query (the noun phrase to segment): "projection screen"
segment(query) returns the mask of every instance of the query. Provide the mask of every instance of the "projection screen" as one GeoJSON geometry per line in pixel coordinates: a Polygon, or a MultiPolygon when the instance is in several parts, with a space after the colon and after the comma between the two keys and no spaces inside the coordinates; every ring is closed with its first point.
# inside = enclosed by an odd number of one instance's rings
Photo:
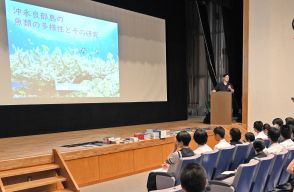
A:
{"type": "Polygon", "coordinates": [[[87,0],[26,0],[20,1],[0,0],[0,23],[0,52],[1,61],[0,70],[0,105],[51,104],[76,103],[141,102],[167,101],[166,58],[165,25],[165,20],[145,15],[87,0]]]}

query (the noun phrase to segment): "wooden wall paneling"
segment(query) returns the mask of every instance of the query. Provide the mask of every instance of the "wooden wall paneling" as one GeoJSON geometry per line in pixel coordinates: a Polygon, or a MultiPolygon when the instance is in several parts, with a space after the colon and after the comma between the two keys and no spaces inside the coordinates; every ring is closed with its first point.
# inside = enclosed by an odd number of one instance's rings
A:
{"type": "Polygon", "coordinates": [[[162,146],[159,145],[159,146],[150,147],[134,150],[134,170],[137,171],[142,171],[154,168],[160,167],[163,162],[162,161],[163,157],[162,156],[162,146]]]}
{"type": "Polygon", "coordinates": [[[100,179],[103,180],[111,178],[115,178],[119,176],[132,174],[134,171],[134,153],[132,149],[131,151],[127,151],[111,154],[103,155],[99,156],[100,174],[100,179]]]}
{"type": "Polygon", "coordinates": [[[162,162],[165,162],[167,159],[169,155],[170,155],[174,148],[174,143],[172,143],[168,144],[162,145],[162,162]]]}
{"type": "Polygon", "coordinates": [[[248,91],[249,71],[249,0],[243,0],[243,87],[242,106],[242,123],[248,126],[248,91]]]}
{"type": "Polygon", "coordinates": [[[95,157],[90,157],[79,159],[67,161],[66,162],[67,165],[75,180],[79,186],[83,186],[88,184],[98,182],[100,178],[99,177],[99,163],[98,156],[93,156],[95,157]]]}

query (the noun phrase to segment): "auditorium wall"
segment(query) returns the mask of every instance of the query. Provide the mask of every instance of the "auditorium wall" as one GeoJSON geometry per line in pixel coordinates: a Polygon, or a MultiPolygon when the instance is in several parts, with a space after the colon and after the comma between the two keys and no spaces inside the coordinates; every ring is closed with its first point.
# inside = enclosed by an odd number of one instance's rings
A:
{"type": "Polygon", "coordinates": [[[294,116],[294,102],[291,101],[291,97],[294,97],[294,25],[294,0],[284,0],[280,1],[274,0],[249,0],[249,30],[248,83],[248,120],[249,128],[252,128],[252,125],[255,120],[261,120],[265,122],[270,122],[276,117],[284,118],[288,116],[294,116]]]}

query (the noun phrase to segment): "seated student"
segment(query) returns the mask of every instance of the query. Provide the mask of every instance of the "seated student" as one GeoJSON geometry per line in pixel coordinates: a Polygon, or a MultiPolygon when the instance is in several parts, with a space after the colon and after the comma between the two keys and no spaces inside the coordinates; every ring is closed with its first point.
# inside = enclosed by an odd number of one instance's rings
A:
{"type": "Polygon", "coordinates": [[[193,156],[195,155],[193,151],[189,146],[189,144],[191,140],[191,135],[186,131],[180,131],[176,136],[176,140],[174,148],[172,153],[171,153],[166,161],[165,163],[164,161],[163,167],[166,169],[168,169],[168,172],[172,172],[173,173],[175,171],[176,165],[179,159],[183,157],[188,157],[193,156]]]}
{"type": "Polygon", "coordinates": [[[175,173],[176,169],[176,166],[180,158],[185,157],[190,157],[195,155],[192,149],[188,146],[191,140],[191,135],[186,131],[180,131],[176,136],[176,140],[175,145],[173,151],[169,156],[167,160],[162,164],[163,169],[150,172],[148,178],[147,183],[147,187],[148,191],[157,190],[156,185],[156,177],[157,175],[161,175],[166,172],[166,175],[171,176],[175,173]]]}
{"type": "Polygon", "coordinates": [[[265,135],[268,135],[268,131],[270,128],[271,127],[270,124],[266,123],[263,125],[263,133],[264,131],[265,135]]]}
{"type": "Polygon", "coordinates": [[[263,140],[261,139],[256,139],[253,143],[253,147],[255,151],[255,155],[251,158],[262,158],[268,156],[264,153],[265,145],[265,144],[263,140]]]}
{"type": "Polygon", "coordinates": [[[214,149],[218,149],[219,150],[232,146],[224,139],[225,135],[225,129],[222,127],[217,127],[212,131],[214,132],[214,136],[216,140],[217,142],[218,140],[218,144],[215,145],[214,149]]]}
{"type": "Polygon", "coordinates": [[[206,190],[207,182],[208,184],[206,172],[203,167],[202,168],[199,164],[193,163],[189,164],[183,169],[183,170],[180,177],[181,185],[182,189],[186,192],[203,192],[206,190]]]}
{"type": "Polygon", "coordinates": [[[290,117],[286,117],[288,118],[285,118],[285,124],[287,125],[291,124],[294,125],[294,118],[290,117]]]}
{"type": "Polygon", "coordinates": [[[291,137],[292,131],[290,126],[288,125],[283,125],[283,127],[282,125],[280,129],[282,140],[284,140],[280,143],[285,149],[289,149],[294,147],[294,143],[291,139],[291,137]]]}
{"type": "MultiPolygon", "coordinates": [[[[252,159],[257,158],[262,158],[267,156],[263,151],[265,147],[264,141],[261,139],[257,139],[253,142],[253,146],[255,153],[250,155],[248,159],[247,159],[245,163],[249,163],[252,159]]],[[[233,173],[226,174],[222,174],[216,178],[214,179],[219,180],[223,180],[230,177],[234,176],[236,174],[236,170],[235,170],[233,171],[231,172],[233,173]]]]}
{"type": "Polygon", "coordinates": [[[240,142],[241,137],[241,133],[240,129],[236,128],[232,128],[230,131],[230,136],[231,138],[230,143],[231,145],[242,144],[241,140],[240,142]]]}
{"type": "Polygon", "coordinates": [[[264,151],[267,155],[270,154],[277,154],[284,151],[286,149],[279,143],[278,142],[280,135],[280,130],[277,128],[272,127],[272,128],[269,129],[268,134],[269,139],[271,143],[271,144],[268,148],[264,149],[264,151]]]}
{"type": "Polygon", "coordinates": [[[273,119],[272,123],[274,127],[279,128],[283,125],[283,120],[280,118],[277,118],[273,119]]]}
{"type": "Polygon", "coordinates": [[[265,145],[264,140],[260,139],[256,139],[253,143],[253,146],[254,152],[250,153],[248,158],[247,158],[245,162],[247,163],[251,160],[257,157],[258,158],[266,157],[267,155],[262,151],[265,149],[265,145]]]}
{"type": "Polygon", "coordinates": [[[208,135],[205,129],[198,128],[200,129],[196,129],[195,133],[194,131],[194,137],[193,135],[194,141],[198,144],[198,148],[193,152],[197,155],[199,154],[200,155],[203,153],[208,152],[213,150],[205,143],[207,143],[208,135]]]}
{"type": "Polygon", "coordinates": [[[255,139],[255,135],[251,132],[247,132],[245,135],[245,139],[244,143],[249,143],[247,144],[253,143],[255,139]]]}
{"type": "Polygon", "coordinates": [[[258,138],[261,139],[268,139],[268,137],[263,131],[263,123],[260,121],[255,121],[253,125],[254,130],[256,133],[256,134],[255,138],[258,139],[258,138]]]}

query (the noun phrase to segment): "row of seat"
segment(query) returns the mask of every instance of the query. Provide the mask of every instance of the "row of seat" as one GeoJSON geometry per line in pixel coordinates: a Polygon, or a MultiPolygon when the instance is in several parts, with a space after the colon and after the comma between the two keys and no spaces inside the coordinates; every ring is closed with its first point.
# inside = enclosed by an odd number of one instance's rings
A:
{"type": "Polygon", "coordinates": [[[276,155],[269,155],[263,158],[257,158],[249,163],[240,165],[237,170],[235,176],[224,180],[225,181],[217,181],[213,180],[208,183],[212,191],[217,192],[234,192],[232,191],[241,192],[260,192],[264,191],[266,192],[274,190],[278,185],[282,185],[287,183],[290,179],[290,175],[287,171],[287,167],[290,162],[294,159],[294,148],[290,150],[280,153],[276,155]]]}
{"type": "MultiPolygon", "coordinates": [[[[246,161],[250,155],[250,153],[254,152],[252,144],[239,144],[237,145],[226,148],[219,151],[217,150],[210,152],[205,153],[201,155],[196,155],[192,157],[182,158],[179,162],[175,174],[174,180],[169,180],[166,178],[159,178],[157,181],[158,185],[157,188],[161,189],[165,188],[173,183],[178,186],[180,183],[179,179],[181,171],[187,164],[192,163],[197,163],[203,166],[207,173],[208,180],[212,180],[220,176],[222,172],[229,170],[234,170],[246,161]]],[[[286,171],[286,165],[294,158],[294,154],[291,149],[290,152],[280,156],[273,157],[271,160],[270,165],[273,166],[273,162],[278,163],[275,165],[279,166],[281,171],[279,173],[278,167],[271,167],[274,172],[269,175],[277,174],[275,176],[271,176],[269,181],[265,181],[270,183],[268,188],[273,188],[278,184],[282,184],[286,183],[289,178],[289,175],[286,171]],[[283,162],[279,162],[281,158],[283,162]],[[281,166],[283,163],[284,167],[281,166]]],[[[251,191],[263,191],[259,188],[266,185],[264,184],[258,185],[263,182],[258,182],[258,184],[253,187],[251,191]]],[[[244,191],[244,190],[238,190],[239,185],[229,184],[227,185],[232,185],[231,188],[236,188],[236,191],[244,191]]],[[[263,170],[263,165],[257,164],[256,167],[261,167],[260,170],[263,170]]],[[[245,170],[249,169],[251,164],[247,164],[245,170]]],[[[242,165],[240,170],[243,170],[244,165],[242,165]]],[[[245,186],[249,186],[248,182],[245,186]]],[[[234,183],[240,183],[235,181],[234,183]]],[[[241,183],[240,186],[244,186],[241,183]]],[[[245,190],[246,192],[250,190],[245,190]]],[[[267,176],[268,174],[263,175],[267,176]]]]}

